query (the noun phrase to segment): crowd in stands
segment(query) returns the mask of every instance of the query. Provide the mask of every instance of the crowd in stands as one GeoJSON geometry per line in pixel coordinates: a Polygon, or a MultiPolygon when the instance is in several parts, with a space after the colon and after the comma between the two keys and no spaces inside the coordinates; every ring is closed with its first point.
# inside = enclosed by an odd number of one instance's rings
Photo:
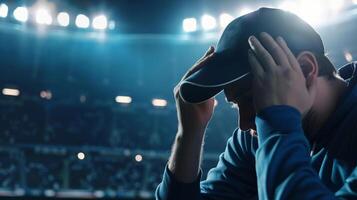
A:
{"type": "MultiPolygon", "coordinates": [[[[33,195],[42,195],[49,190],[55,192],[67,190],[77,190],[94,192],[102,190],[104,194],[108,193],[125,196],[136,196],[142,193],[152,196],[162,176],[176,132],[177,121],[175,109],[169,106],[165,108],[143,107],[131,105],[125,106],[115,104],[103,105],[46,103],[36,100],[14,100],[12,101],[0,101],[0,130],[1,134],[0,143],[0,190],[14,191],[20,188],[33,195]],[[78,151],[85,153],[85,158],[80,160],[77,156],[78,151]],[[142,160],[136,160],[135,156],[140,154],[142,160]]],[[[216,164],[219,153],[224,150],[225,143],[235,127],[234,111],[229,107],[217,108],[216,116],[212,121],[207,132],[205,147],[208,154],[203,163],[204,177],[209,169],[216,164]],[[223,116],[229,120],[222,120],[223,116]]]]}

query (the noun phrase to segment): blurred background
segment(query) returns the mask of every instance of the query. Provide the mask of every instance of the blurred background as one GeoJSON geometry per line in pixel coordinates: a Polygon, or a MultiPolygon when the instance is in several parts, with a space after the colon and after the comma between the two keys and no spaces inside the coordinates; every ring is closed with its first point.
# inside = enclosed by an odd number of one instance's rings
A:
{"type": "MultiPolygon", "coordinates": [[[[317,29],[325,43],[327,54],[337,68],[353,60],[356,55],[357,0],[297,0],[293,1],[273,0],[189,0],[60,0],[0,0],[0,176],[0,197],[18,199],[57,199],[76,198],[153,199],[155,189],[161,180],[162,175],[177,128],[176,110],[172,90],[185,72],[205,51],[211,45],[215,45],[225,26],[233,19],[263,6],[280,8],[297,14],[317,29]]],[[[216,102],[216,111],[207,131],[203,164],[204,176],[216,164],[219,154],[224,150],[226,142],[236,127],[238,117],[235,110],[225,103],[223,95],[218,95],[216,102]]]]}

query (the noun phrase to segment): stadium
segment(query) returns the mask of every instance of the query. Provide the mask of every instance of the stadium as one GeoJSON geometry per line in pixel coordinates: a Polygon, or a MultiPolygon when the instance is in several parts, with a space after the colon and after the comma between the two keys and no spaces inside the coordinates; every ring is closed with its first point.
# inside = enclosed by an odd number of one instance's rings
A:
{"type": "MultiPolygon", "coordinates": [[[[187,71],[210,45],[215,45],[226,26],[234,19],[262,7],[280,8],[296,14],[305,20],[321,34],[328,57],[336,67],[355,60],[357,39],[357,0],[308,1],[304,0],[287,1],[279,0],[264,1],[256,0],[252,1],[230,0],[224,1],[204,0],[180,1],[148,0],[144,1],[106,0],[89,1],[75,0],[23,0],[19,1],[2,0],[0,4],[0,52],[1,58],[0,79],[0,134],[0,198],[8,199],[155,199],[155,190],[161,181],[177,130],[177,115],[173,89],[187,71]]],[[[225,100],[224,93],[216,96],[214,116],[207,129],[202,163],[203,179],[212,167],[216,166],[220,155],[224,150],[228,139],[237,126],[237,113],[225,100]]]]}

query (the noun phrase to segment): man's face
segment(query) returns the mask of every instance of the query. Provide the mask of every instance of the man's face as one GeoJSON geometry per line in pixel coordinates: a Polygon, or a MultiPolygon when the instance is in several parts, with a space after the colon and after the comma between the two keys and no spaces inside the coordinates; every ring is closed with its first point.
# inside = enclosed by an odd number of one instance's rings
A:
{"type": "Polygon", "coordinates": [[[249,79],[245,79],[247,80],[240,80],[236,82],[229,84],[224,90],[225,95],[226,97],[226,101],[233,104],[238,109],[239,115],[239,128],[242,130],[247,130],[251,129],[256,130],[255,122],[255,118],[256,112],[254,108],[253,100],[252,96],[252,92],[250,88],[250,83],[249,79]]]}

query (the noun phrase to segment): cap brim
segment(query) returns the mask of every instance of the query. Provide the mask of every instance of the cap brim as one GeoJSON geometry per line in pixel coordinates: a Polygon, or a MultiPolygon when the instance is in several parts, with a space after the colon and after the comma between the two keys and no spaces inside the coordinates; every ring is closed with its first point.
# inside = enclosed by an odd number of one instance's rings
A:
{"type": "Polygon", "coordinates": [[[205,101],[213,97],[222,91],[223,88],[221,87],[203,87],[197,86],[187,83],[182,83],[180,87],[180,95],[185,102],[194,103],[200,103],[205,101]]]}
{"type": "Polygon", "coordinates": [[[242,78],[249,74],[249,65],[245,55],[239,54],[229,54],[225,52],[223,53],[218,53],[208,62],[199,70],[181,82],[180,89],[180,94],[183,99],[187,102],[192,103],[199,103],[213,97],[223,90],[225,86],[242,78]]]}

